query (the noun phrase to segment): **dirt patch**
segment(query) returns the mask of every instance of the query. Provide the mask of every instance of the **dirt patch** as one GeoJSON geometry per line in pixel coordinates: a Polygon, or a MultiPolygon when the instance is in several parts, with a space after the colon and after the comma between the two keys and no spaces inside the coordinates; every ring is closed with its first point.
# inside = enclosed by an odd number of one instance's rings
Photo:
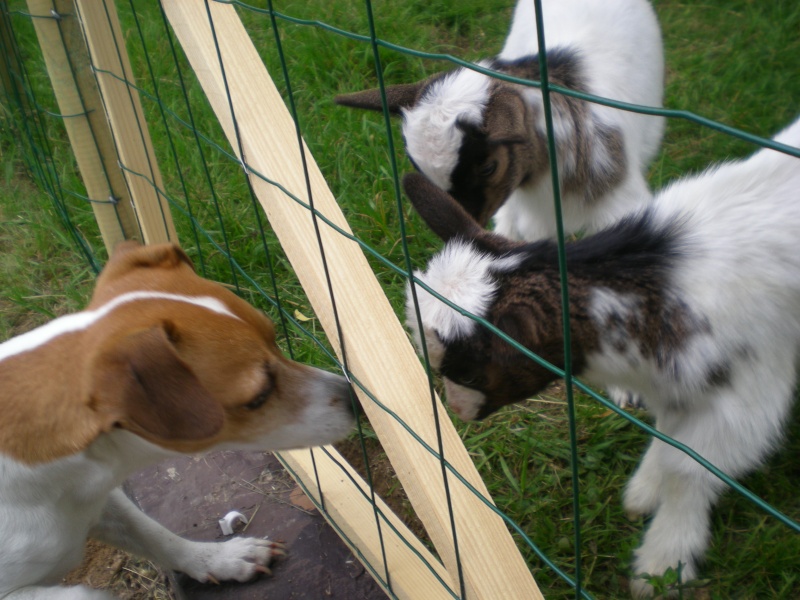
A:
{"type": "Polygon", "coordinates": [[[177,534],[192,540],[223,542],[227,539],[221,532],[218,519],[231,510],[237,510],[249,519],[247,526],[236,528],[241,534],[284,542],[289,555],[272,563],[272,577],[263,576],[246,583],[201,584],[181,575],[166,572],[158,567],[97,543],[90,542],[84,564],[66,579],[66,583],[83,583],[92,587],[107,589],[124,600],[201,600],[217,598],[243,600],[316,600],[320,598],[378,600],[385,598],[385,594],[274,457],[269,453],[247,452],[220,452],[201,457],[179,457],[154,466],[134,475],[124,485],[125,492],[149,515],[177,534]]]}
{"type": "Polygon", "coordinates": [[[86,548],[86,553],[82,565],[70,573],[64,580],[65,585],[83,584],[93,588],[107,590],[122,600],[176,600],[167,574],[161,569],[151,563],[128,554],[122,551],[93,540],[88,540],[86,548]]]}
{"type": "Polygon", "coordinates": [[[370,479],[376,494],[381,497],[392,510],[429,549],[434,550],[421,521],[417,516],[411,503],[398,479],[395,471],[378,440],[372,437],[364,437],[363,442],[355,437],[335,445],[337,449],[356,471],[369,483],[370,479]]]}
{"type": "MultiPolygon", "coordinates": [[[[195,598],[199,595],[195,588],[206,587],[179,580],[176,584],[185,588],[184,592],[176,591],[168,573],[151,563],[90,539],[83,564],[64,579],[65,584],[84,584],[97,589],[106,589],[123,600],[178,600],[182,597],[195,598]]],[[[146,511],[162,521],[158,514],[162,505],[170,511],[178,497],[169,496],[171,490],[187,484],[196,498],[221,499],[229,503],[241,482],[229,465],[218,463],[219,457],[201,460],[183,459],[177,467],[182,480],[176,480],[175,471],[162,465],[137,476],[130,483],[146,511]],[[189,471],[201,470],[207,474],[197,479],[189,479],[189,471]],[[164,473],[169,473],[170,481],[164,481],[164,473]],[[167,484],[171,489],[162,489],[167,484]]],[[[379,442],[375,438],[365,437],[364,442],[370,474],[375,491],[421,540],[433,550],[426,533],[379,442]]],[[[268,471],[249,471],[244,477],[258,487],[257,497],[264,500],[264,516],[269,513],[275,514],[282,502],[319,517],[315,507],[286,473],[274,466],[268,471]],[[277,493],[265,495],[263,487],[268,483],[277,493]]],[[[362,477],[368,480],[361,440],[354,437],[337,445],[339,451],[362,477]]],[[[166,523],[176,532],[193,537],[202,536],[202,531],[215,532],[209,538],[217,536],[215,531],[217,514],[213,513],[214,518],[189,519],[193,522],[166,523]]],[[[281,570],[292,567],[292,560],[301,561],[299,545],[294,544],[285,565],[278,563],[273,577],[286,579],[293,576],[281,570]]],[[[319,597],[343,597],[335,581],[323,576],[319,597]]],[[[359,565],[358,572],[349,573],[348,579],[369,577],[359,565]]],[[[242,505],[248,515],[252,513],[254,500],[249,499],[242,505]]],[[[230,597],[242,597],[235,593],[236,584],[229,584],[230,597]]],[[[233,453],[226,453],[226,461],[238,461],[233,453]]],[[[187,512],[198,512],[188,502],[187,512]]],[[[245,455],[243,464],[248,465],[252,459],[245,455]]],[[[319,539],[305,542],[319,545],[319,539]]],[[[368,596],[359,592],[353,598],[368,596]]]]}

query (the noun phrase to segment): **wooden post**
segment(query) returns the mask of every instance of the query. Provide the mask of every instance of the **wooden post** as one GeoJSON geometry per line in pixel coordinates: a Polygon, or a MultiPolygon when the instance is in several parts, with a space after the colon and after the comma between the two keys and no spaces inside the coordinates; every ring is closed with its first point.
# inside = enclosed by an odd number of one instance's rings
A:
{"type": "MultiPolygon", "coordinates": [[[[310,495],[319,503],[322,496],[315,486],[318,477],[323,496],[326,515],[342,532],[342,538],[365,565],[370,565],[381,578],[376,580],[387,591],[402,599],[417,600],[452,600],[453,595],[442,585],[442,581],[450,583],[450,577],[446,570],[415,535],[392,511],[381,498],[376,497],[376,504],[383,515],[378,531],[368,485],[334,448],[327,446],[324,450],[316,449],[281,453],[279,457],[294,476],[304,484],[310,495]],[[383,553],[390,571],[388,588],[380,579],[385,579],[383,553]],[[349,478],[343,474],[341,464],[349,478]],[[383,546],[378,534],[382,534],[383,546]]],[[[459,593],[457,587],[452,592],[459,593]]]]}
{"type": "Polygon", "coordinates": [[[127,239],[144,239],[133,209],[124,176],[120,168],[116,150],[89,59],[87,50],[75,12],[73,0],[27,0],[28,7],[39,41],[53,88],[69,139],[89,197],[105,246],[109,253],[118,242],[127,239]]]}
{"type": "MultiPolygon", "coordinates": [[[[178,242],[167,200],[160,192],[164,187],[133,75],[115,5],[113,0],[74,0],[102,101],[126,184],[144,242],[149,244],[167,241],[178,242]]],[[[111,160],[107,155],[105,161],[111,160]]]]}
{"type": "MultiPolygon", "coordinates": [[[[431,403],[427,378],[410,343],[358,244],[320,221],[320,235],[330,269],[331,283],[347,348],[348,365],[360,382],[433,448],[437,447],[433,410],[438,412],[445,457],[459,473],[486,498],[490,496],[440,402],[431,403]]],[[[294,196],[308,201],[294,123],[234,9],[230,4],[209,2],[209,9],[213,22],[245,158],[252,169],[278,182],[294,196]]],[[[454,477],[448,477],[467,597],[471,599],[542,598],[540,593],[503,520],[454,477]]],[[[448,572],[451,587],[458,593],[457,564],[440,462],[385,411],[362,394],[361,403],[448,572]]],[[[251,174],[251,183],[334,348],[341,354],[331,300],[310,212],[273,185],[251,174]]],[[[162,0],[167,16],[230,142],[236,153],[240,152],[214,39],[203,0],[162,0]]],[[[316,209],[345,232],[351,231],[313,159],[305,149],[316,209]]],[[[346,505],[337,503],[334,511],[356,531],[365,526],[363,513],[353,514],[346,505]]],[[[414,592],[415,581],[393,581],[410,598],[427,598],[414,592]]],[[[281,454],[290,464],[300,455],[299,451],[281,454]]],[[[395,573],[396,564],[389,564],[390,572],[395,573]]],[[[323,489],[329,511],[328,491],[323,489]]],[[[340,475],[343,485],[352,485],[340,475]]]]}

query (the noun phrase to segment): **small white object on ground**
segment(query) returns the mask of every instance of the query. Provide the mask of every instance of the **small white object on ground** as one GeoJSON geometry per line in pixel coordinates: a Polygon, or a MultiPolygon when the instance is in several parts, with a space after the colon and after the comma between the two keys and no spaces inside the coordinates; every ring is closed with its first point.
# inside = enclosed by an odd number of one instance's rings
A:
{"type": "Polygon", "coordinates": [[[234,523],[238,520],[247,525],[247,519],[242,513],[235,511],[231,511],[218,521],[223,534],[224,535],[231,535],[234,533],[233,529],[234,523]]]}

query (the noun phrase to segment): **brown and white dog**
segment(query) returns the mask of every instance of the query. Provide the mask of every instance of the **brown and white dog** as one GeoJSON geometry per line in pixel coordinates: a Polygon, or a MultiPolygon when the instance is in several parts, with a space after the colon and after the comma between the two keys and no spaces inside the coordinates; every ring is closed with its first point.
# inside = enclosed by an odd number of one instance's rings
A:
{"type": "Polygon", "coordinates": [[[0,599],[109,599],[109,594],[84,587],[58,587],[61,577],[80,562],[86,537],[92,537],[140,555],[201,581],[248,580],[267,570],[271,558],[282,553],[280,545],[260,539],[239,537],[223,543],[193,542],[178,537],[139,511],[118,487],[131,472],[170,456],[221,449],[279,450],[331,443],[348,434],[354,421],[348,384],[344,378],[287,360],[276,345],[273,325],[263,314],[224,288],[196,275],[188,257],[174,245],[141,246],[127,242],[119,247],[100,276],[91,303],[85,311],[66,316],[0,344],[0,599]]]}

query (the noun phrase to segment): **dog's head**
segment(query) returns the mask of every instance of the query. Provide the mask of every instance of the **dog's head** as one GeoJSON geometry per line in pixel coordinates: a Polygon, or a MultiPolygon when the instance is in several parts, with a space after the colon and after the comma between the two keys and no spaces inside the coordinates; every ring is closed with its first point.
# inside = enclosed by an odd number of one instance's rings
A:
{"type": "MultiPolygon", "coordinates": [[[[64,378],[73,384],[61,394],[60,405],[33,397],[33,427],[56,432],[52,439],[36,439],[24,444],[14,455],[30,463],[48,460],[82,450],[100,434],[120,427],[166,449],[189,453],[227,447],[279,450],[330,443],[348,434],[353,424],[350,389],[342,377],[288,360],[277,347],[272,323],[266,316],[221,286],[198,276],[186,254],[174,245],[139,246],[127,242],[117,249],[99,278],[90,306],[81,314],[90,322],[86,327],[53,339],[48,346],[61,341],[60,355],[70,351],[76,372],[64,378]]],[[[44,356],[37,352],[26,357],[29,365],[44,356]]]]}

